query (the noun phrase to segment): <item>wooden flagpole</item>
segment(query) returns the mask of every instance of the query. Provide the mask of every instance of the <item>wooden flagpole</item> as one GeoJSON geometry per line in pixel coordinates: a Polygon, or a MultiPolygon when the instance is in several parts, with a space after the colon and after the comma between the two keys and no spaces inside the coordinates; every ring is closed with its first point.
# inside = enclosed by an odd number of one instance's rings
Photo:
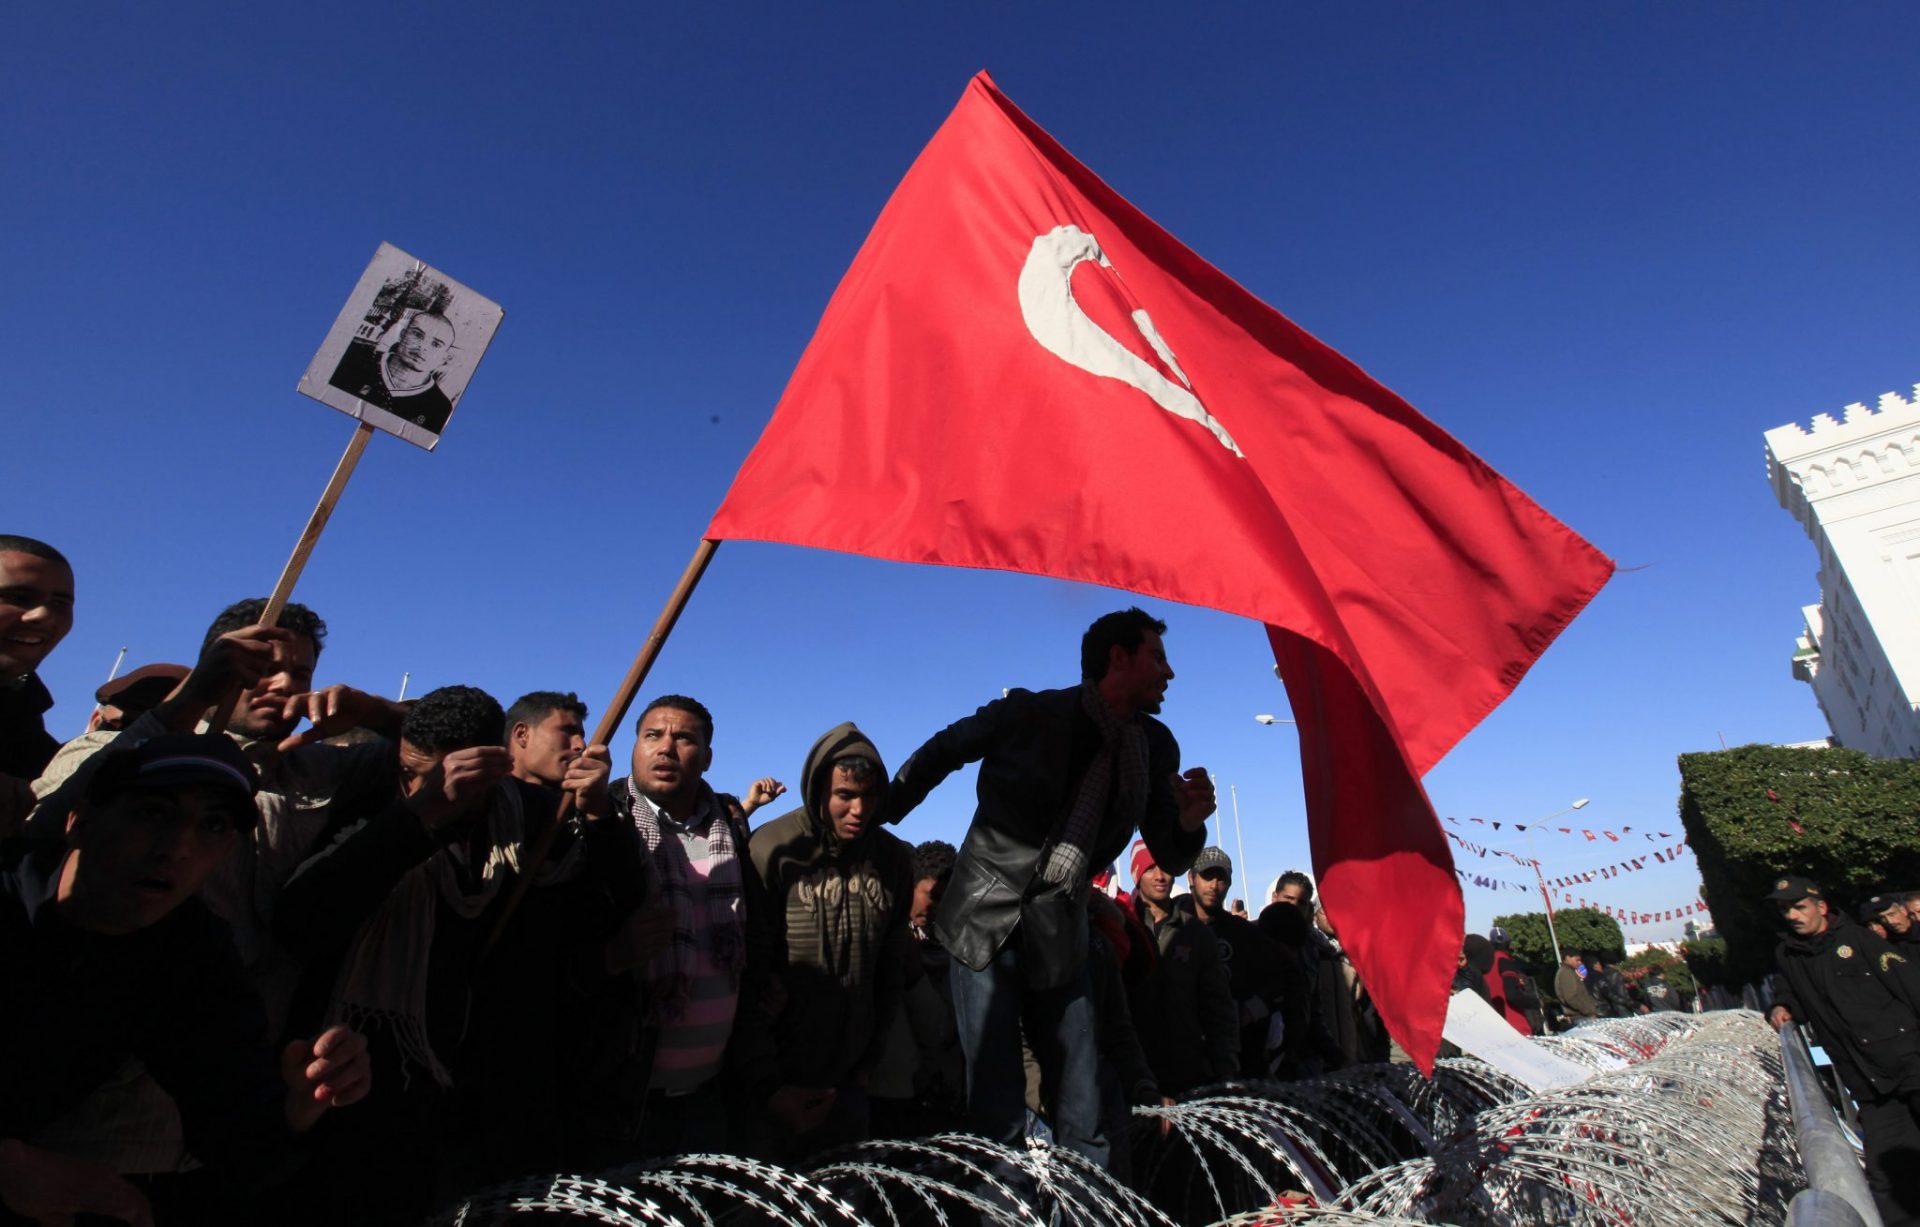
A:
{"type": "MultiPolygon", "coordinates": [[[[276,625],[308,560],[332,514],[375,429],[371,424],[362,421],[357,427],[310,517],[281,574],[256,625],[268,627],[276,625]]],[[[240,694],[234,691],[214,708],[209,718],[211,728],[215,731],[223,730],[230,722],[240,694]]]]}
{"type": "MultiPolygon", "coordinates": [[[[636,698],[639,690],[713,557],[719,542],[703,538],[609,704],[597,725],[590,745],[609,745],[636,698]]],[[[509,896],[488,938],[484,953],[490,953],[502,937],[532,883],[536,871],[543,864],[573,811],[572,795],[565,795],[554,820],[523,860],[509,896]]]]}

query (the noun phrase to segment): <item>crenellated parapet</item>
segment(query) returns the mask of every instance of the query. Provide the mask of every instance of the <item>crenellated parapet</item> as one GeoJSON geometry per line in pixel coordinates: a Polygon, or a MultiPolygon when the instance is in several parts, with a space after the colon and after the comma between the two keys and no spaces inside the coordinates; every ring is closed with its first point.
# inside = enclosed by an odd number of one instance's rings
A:
{"type": "Polygon", "coordinates": [[[1920,385],[1915,386],[1912,400],[1890,391],[1881,395],[1875,408],[1859,402],[1846,405],[1838,419],[1832,413],[1815,414],[1808,428],[1793,422],[1765,432],[1769,473],[1779,503],[1811,529],[1811,503],[1920,473],[1920,385]]]}

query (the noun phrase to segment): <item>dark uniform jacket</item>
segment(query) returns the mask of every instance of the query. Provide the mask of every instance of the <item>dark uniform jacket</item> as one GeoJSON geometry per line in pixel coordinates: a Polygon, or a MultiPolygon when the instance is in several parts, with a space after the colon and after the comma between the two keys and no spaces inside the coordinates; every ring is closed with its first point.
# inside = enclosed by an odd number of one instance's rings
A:
{"type": "Polygon", "coordinates": [[[1775,1003],[1786,1007],[1797,1021],[1811,1024],[1848,1088],[1863,1101],[1891,1095],[1904,1082],[1907,1090],[1920,1089],[1920,964],[1860,926],[1835,915],[1826,931],[1813,939],[1789,935],[1776,948],[1775,1003]]]}
{"type": "MultiPolygon", "coordinates": [[[[1103,745],[1099,729],[1082,708],[1078,686],[1038,692],[1016,689],[934,735],[903,764],[892,783],[888,819],[896,823],[913,810],[943,779],[967,763],[979,761],[976,810],[934,924],[942,943],[955,958],[975,971],[984,969],[1023,920],[1031,922],[1030,901],[1044,845],[1073,803],[1082,776],[1103,745]]],[[[1171,780],[1179,771],[1178,743],[1162,722],[1141,713],[1149,751],[1148,796],[1140,830],[1157,864],[1176,876],[1186,871],[1204,843],[1205,830],[1182,831],[1171,780]]],[[[1084,884],[1079,898],[1057,909],[1061,922],[1051,927],[1051,957],[1066,965],[1085,962],[1084,884]]],[[[1131,823],[1108,810],[1089,844],[1088,864],[1096,869],[1117,859],[1132,837],[1131,823]]]]}

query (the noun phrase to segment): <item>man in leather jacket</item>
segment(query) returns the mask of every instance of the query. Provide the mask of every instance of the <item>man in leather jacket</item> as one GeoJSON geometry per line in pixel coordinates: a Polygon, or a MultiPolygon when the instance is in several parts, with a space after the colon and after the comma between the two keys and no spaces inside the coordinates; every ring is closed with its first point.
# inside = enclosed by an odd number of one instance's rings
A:
{"type": "Polygon", "coordinates": [[[1025,1123],[1022,1025],[1050,1084],[1061,1088],[1053,1125],[1058,1141],[1104,1166],[1110,1149],[1099,1122],[1095,1042],[1098,1031],[1088,994],[1086,901],[1092,871],[1117,859],[1138,827],[1158,863],[1174,873],[1185,872],[1203,845],[1205,820],[1214,811],[1214,790],[1202,767],[1180,774],[1178,744],[1156,714],[1172,675],[1161,639],[1166,625],[1136,607],[1097,619],[1082,639],[1082,684],[1038,693],[1018,688],[934,735],[903,764],[892,784],[889,820],[898,822],[954,770],[978,760],[977,808],[934,923],[936,935],[952,955],[952,991],[966,1067],[969,1121],[984,1136],[1018,1145],[1025,1123]]]}

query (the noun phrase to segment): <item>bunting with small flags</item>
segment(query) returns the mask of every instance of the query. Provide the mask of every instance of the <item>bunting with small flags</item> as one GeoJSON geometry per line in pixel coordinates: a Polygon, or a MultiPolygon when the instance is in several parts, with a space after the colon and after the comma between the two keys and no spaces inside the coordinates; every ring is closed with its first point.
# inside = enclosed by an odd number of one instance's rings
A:
{"type": "Polygon", "coordinates": [[[1665,831],[1645,831],[1635,832],[1633,827],[1624,825],[1616,830],[1575,828],[1534,823],[1505,822],[1477,817],[1460,818],[1445,815],[1445,821],[1454,825],[1479,824],[1499,831],[1503,826],[1520,832],[1557,833],[1564,835],[1581,834],[1587,841],[1596,841],[1603,837],[1612,842],[1620,842],[1629,835],[1638,834],[1650,842],[1677,838],[1673,833],[1665,831]]]}

